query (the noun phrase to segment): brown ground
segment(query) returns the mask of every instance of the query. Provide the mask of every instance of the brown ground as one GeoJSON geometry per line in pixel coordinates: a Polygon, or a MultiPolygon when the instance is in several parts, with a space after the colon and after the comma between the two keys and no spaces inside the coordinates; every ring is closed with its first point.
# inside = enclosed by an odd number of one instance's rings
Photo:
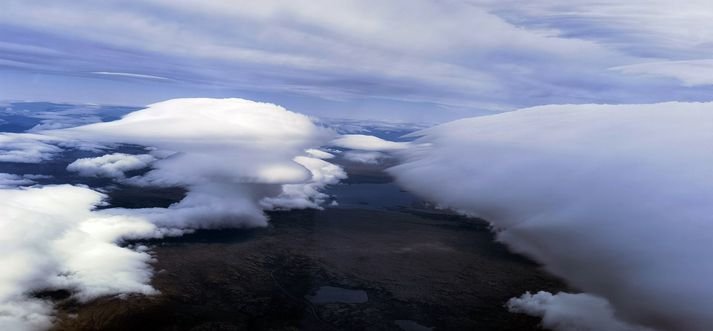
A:
{"type": "Polygon", "coordinates": [[[539,270],[536,265],[493,242],[491,235],[483,222],[467,220],[457,216],[435,213],[417,214],[406,212],[354,209],[330,209],[323,211],[308,211],[275,213],[270,228],[254,230],[221,230],[207,231],[161,243],[154,242],[153,251],[157,258],[153,284],[162,294],[148,297],[139,296],[104,298],[82,306],[67,300],[61,307],[62,317],[54,330],[281,330],[304,329],[399,330],[394,320],[410,320],[441,330],[529,330],[537,328],[538,320],[521,315],[508,313],[502,306],[510,297],[517,296],[528,290],[559,290],[564,288],[559,281],[539,270]],[[370,301],[362,304],[311,304],[303,298],[325,285],[366,290],[370,301]]]}

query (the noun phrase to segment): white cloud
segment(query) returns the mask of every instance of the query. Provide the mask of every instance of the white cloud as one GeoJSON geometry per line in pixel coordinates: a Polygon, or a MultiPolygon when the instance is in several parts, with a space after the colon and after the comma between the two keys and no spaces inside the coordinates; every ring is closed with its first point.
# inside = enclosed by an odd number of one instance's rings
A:
{"type": "Polygon", "coordinates": [[[62,150],[58,147],[47,143],[47,138],[39,135],[25,134],[0,133],[0,162],[34,163],[38,163],[42,161],[51,159],[54,154],[62,150]]]}
{"type": "Polygon", "coordinates": [[[407,148],[410,143],[404,142],[394,142],[385,140],[374,136],[355,134],[346,134],[348,135],[343,135],[331,141],[330,144],[332,146],[357,150],[368,151],[392,151],[407,148]]]}
{"type": "Polygon", "coordinates": [[[311,172],[312,176],[311,180],[300,184],[285,184],[282,188],[282,193],[276,197],[266,197],[260,201],[261,205],[267,209],[288,209],[311,208],[321,209],[321,205],[327,201],[329,196],[319,191],[328,185],[336,184],[347,176],[343,169],[338,166],[317,158],[300,156],[295,158],[295,162],[301,164],[311,172]]]}
{"type": "Polygon", "coordinates": [[[91,210],[103,199],[102,195],[89,189],[66,185],[37,188],[15,189],[0,189],[0,229],[0,249],[5,253],[0,256],[3,271],[0,275],[0,330],[30,330],[45,329],[50,326],[52,309],[48,303],[32,297],[30,292],[51,289],[71,289],[76,298],[83,301],[103,295],[135,292],[149,294],[156,292],[147,284],[152,272],[148,265],[150,257],[147,253],[120,247],[115,244],[124,238],[139,237],[148,237],[160,235],[152,224],[142,220],[125,216],[112,216],[91,210]]]}
{"type": "Polygon", "coordinates": [[[36,184],[35,180],[39,179],[43,179],[52,178],[52,176],[45,175],[29,174],[20,175],[7,173],[0,173],[0,189],[14,188],[24,186],[30,186],[36,184]]]}
{"type": "Polygon", "coordinates": [[[574,294],[560,292],[554,295],[548,292],[541,291],[533,295],[528,292],[520,297],[510,299],[507,304],[507,308],[513,313],[523,313],[533,316],[542,317],[542,326],[550,330],[559,331],[653,331],[647,328],[631,325],[616,318],[608,302],[604,299],[584,293],[574,294]]]}
{"type": "MultiPolygon", "coordinates": [[[[309,158],[300,158],[307,150],[321,146],[335,134],[331,131],[317,126],[306,116],[288,111],[276,105],[239,99],[177,99],[154,104],[145,109],[132,113],[117,121],[94,124],[56,131],[47,131],[42,134],[69,141],[87,141],[103,143],[129,143],[157,148],[152,154],[167,156],[152,163],[152,170],[140,177],[131,178],[124,181],[137,185],[180,186],[189,189],[186,198],[166,209],[159,208],[140,210],[116,210],[117,214],[126,213],[147,217],[161,227],[178,229],[235,226],[260,226],[266,223],[263,199],[272,198],[268,208],[313,207],[322,200],[318,189],[333,181],[318,176],[339,177],[340,169],[328,167],[329,163],[317,164],[309,158]]],[[[109,161],[126,161],[126,156],[108,156],[112,160],[96,159],[79,162],[94,164],[109,161]]],[[[116,176],[121,172],[114,163],[110,163],[108,175],[116,176]]],[[[133,161],[129,162],[132,166],[142,163],[133,161]]]]}
{"type": "Polygon", "coordinates": [[[320,159],[329,159],[334,158],[334,154],[321,150],[317,149],[309,149],[305,151],[309,156],[320,159]]]}
{"type": "Polygon", "coordinates": [[[156,159],[151,155],[145,154],[137,155],[133,155],[121,153],[114,153],[92,158],[82,158],[75,161],[67,166],[67,170],[79,173],[81,176],[94,177],[106,177],[119,179],[124,178],[124,173],[128,171],[142,169],[147,167],[156,159]]]}
{"type": "Polygon", "coordinates": [[[35,183],[31,178],[24,177],[19,175],[6,173],[0,173],[0,189],[16,187],[21,186],[31,185],[35,183]]]}
{"type": "Polygon", "coordinates": [[[365,151],[351,150],[343,153],[343,158],[349,161],[358,163],[371,164],[378,164],[383,160],[389,158],[390,156],[384,153],[376,151],[365,151]]]}
{"type": "Polygon", "coordinates": [[[544,106],[497,115],[456,121],[421,131],[422,138],[402,154],[403,163],[389,170],[405,188],[435,202],[489,220],[497,231],[497,238],[513,249],[539,261],[551,272],[564,278],[574,287],[607,299],[621,318],[662,330],[711,330],[713,318],[709,311],[713,304],[713,269],[708,262],[713,248],[713,176],[709,165],[713,162],[709,144],[713,139],[713,103],[671,103],[645,105],[576,105],[544,106]]]}

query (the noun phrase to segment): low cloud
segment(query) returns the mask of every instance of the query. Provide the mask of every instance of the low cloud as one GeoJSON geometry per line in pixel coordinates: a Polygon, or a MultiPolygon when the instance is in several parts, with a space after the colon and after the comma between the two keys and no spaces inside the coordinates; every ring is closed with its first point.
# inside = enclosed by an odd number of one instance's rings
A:
{"type": "Polygon", "coordinates": [[[147,263],[152,259],[147,253],[115,245],[123,239],[137,237],[152,237],[161,235],[154,225],[139,218],[106,214],[91,210],[103,200],[103,195],[90,189],[66,185],[18,189],[0,189],[0,228],[4,229],[0,237],[0,248],[5,254],[0,255],[3,271],[0,275],[0,330],[31,330],[44,329],[50,327],[52,307],[45,301],[32,297],[30,293],[43,290],[70,289],[78,300],[84,301],[103,295],[126,293],[138,293],[151,294],[156,292],[148,283],[152,273],[147,263]]]}
{"type": "Polygon", "coordinates": [[[670,61],[644,63],[614,67],[610,70],[632,75],[642,75],[666,77],[677,79],[686,86],[713,85],[713,59],[704,59],[700,60],[670,61]]]}
{"type": "Polygon", "coordinates": [[[139,155],[133,155],[121,153],[114,153],[98,157],[92,158],[82,158],[75,161],[67,166],[67,171],[77,172],[80,176],[95,177],[106,177],[119,179],[124,178],[124,174],[128,171],[142,169],[148,167],[152,162],[156,160],[152,155],[145,154],[139,155]]]}
{"type": "Polygon", "coordinates": [[[709,261],[713,248],[713,178],[710,167],[713,161],[709,143],[713,140],[713,103],[670,103],[644,105],[569,105],[537,107],[498,115],[460,120],[420,131],[420,137],[410,149],[400,152],[402,164],[389,169],[403,187],[441,205],[489,220],[494,226],[498,239],[515,251],[525,254],[541,263],[551,272],[566,279],[572,286],[608,300],[618,316],[625,320],[661,330],[703,331],[712,329],[713,287],[709,286],[713,273],[709,261]]]}
{"type": "Polygon", "coordinates": [[[510,299],[506,305],[509,311],[516,313],[522,313],[542,318],[542,326],[552,331],[653,331],[650,329],[632,325],[615,318],[613,310],[606,300],[592,295],[583,293],[578,294],[562,293],[552,294],[548,292],[541,291],[535,294],[525,293],[520,297],[510,299]]]}
{"type": "Polygon", "coordinates": [[[397,142],[385,140],[375,136],[359,134],[346,134],[340,136],[329,143],[330,146],[347,149],[342,155],[344,159],[351,162],[369,164],[377,164],[386,159],[391,158],[391,153],[408,148],[411,143],[405,142],[397,142]]]}
{"type": "MultiPolygon", "coordinates": [[[[309,117],[288,111],[276,105],[240,99],[175,99],[151,105],[145,109],[134,112],[117,121],[92,124],[58,131],[46,131],[41,133],[63,140],[112,144],[125,143],[151,147],[157,149],[152,153],[169,155],[152,163],[151,170],[141,177],[129,179],[132,184],[147,186],[179,186],[188,189],[186,198],[168,208],[115,211],[145,216],[161,227],[174,228],[208,228],[228,226],[257,226],[266,224],[267,219],[262,211],[265,207],[264,198],[271,198],[268,209],[298,206],[312,207],[322,199],[317,191],[305,190],[313,195],[295,195],[295,185],[306,185],[316,188],[323,184],[320,178],[325,167],[308,168],[318,160],[304,156],[306,150],[324,145],[335,135],[332,131],[316,126],[309,117]],[[288,197],[295,197],[296,201],[289,201],[288,197]]],[[[126,155],[78,161],[71,169],[102,169],[107,163],[109,170],[95,170],[107,175],[119,175],[114,162],[128,161],[126,155]],[[78,166],[87,163],[88,167],[78,166]]],[[[129,165],[140,165],[144,160],[133,160],[139,156],[132,156],[129,165]]]]}
{"type": "Polygon", "coordinates": [[[331,197],[319,191],[328,185],[336,184],[347,176],[341,167],[319,159],[301,156],[295,158],[295,162],[299,163],[311,172],[311,179],[305,183],[283,185],[282,192],[276,197],[266,197],[260,201],[261,205],[267,209],[299,209],[310,208],[321,209],[321,205],[325,203],[331,197]]]}
{"type": "Polygon", "coordinates": [[[378,164],[383,160],[389,158],[390,156],[384,153],[376,151],[361,151],[351,150],[343,153],[343,158],[349,161],[358,163],[371,164],[378,164]]]}
{"type": "Polygon", "coordinates": [[[49,138],[40,135],[26,134],[0,133],[0,162],[31,163],[37,163],[51,159],[54,155],[63,149],[46,142],[49,138]]]}

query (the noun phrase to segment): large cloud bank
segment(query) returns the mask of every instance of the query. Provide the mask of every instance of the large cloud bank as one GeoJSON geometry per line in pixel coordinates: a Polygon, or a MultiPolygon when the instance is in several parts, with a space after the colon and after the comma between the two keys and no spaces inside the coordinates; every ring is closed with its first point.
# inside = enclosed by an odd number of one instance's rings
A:
{"type": "Polygon", "coordinates": [[[149,284],[151,270],[148,263],[152,257],[141,247],[121,247],[116,245],[126,239],[151,238],[179,234],[199,228],[263,226],[268,220],[263,210],[295,208],[318,208],[330,198],[320,191],[324,186],[336,183],[346,175],[341,168],[317,157],[328,157],[327,153],[314,150],[330,141],[335,134],[330,130],[314,125],[310,118],[275,105],[239,99],[178,99],[155,104],[117,120],[64,129],[0,136],[8,142],[0,152],[0,160],[16,162],[39,162],[50,159],[65,148],[89,148],[99,152],[123,144],[145,146],[151,153],[136,155],[117,153],[76,160],[66,168],[85,176],[111,177],[126,184],[145,186],[181,187],[187,190],[185,198],[167,208],[122,209],[114,208],[95,210],[102,202],[104,195],[89,188],[68,185],[21,187],[34,184],[35,175],[0,174],[0,249],[5,253],[0,262],[8,271],[0,275],[0,330],[42,329],[50,326],[52,306],[32,294],[49,289],[69,289],[77,300],[88,300],[98,296],[125,293],[155,293],[149,284]],[[127,178],[128,171],[147,168],[148,172],[127,178]]]}
{"type": "Polygon", "coordinates": [[[156,159],[152,156],[147,154],[137,155],[133,155],[122,153],[114,153],[92,158],[82,158],[75,161],[67,166],[67,170],[79,173],[80,175],[90,177],[100,177],[123,178],[127,171],[142,169],[147,167],[156,159]]]}
{"type": "Polygon", "coordinates": [[[713,103],[672,103],[646,105],[570,105],[537,107],[498,115],[456,121],[421,131],[413,147],[401,153],[403,163],[389,170],[404,187],[442,205],[485,218],[493,224],[501,241],[544,264],[547,269],[569,281],[573,286],[608,300],[618,316],[628,321],[662,330],[713,330],[713,285],[713,264],[709,262],[713,247],[713,181],[711,143],[713,139],[713,103]]]}

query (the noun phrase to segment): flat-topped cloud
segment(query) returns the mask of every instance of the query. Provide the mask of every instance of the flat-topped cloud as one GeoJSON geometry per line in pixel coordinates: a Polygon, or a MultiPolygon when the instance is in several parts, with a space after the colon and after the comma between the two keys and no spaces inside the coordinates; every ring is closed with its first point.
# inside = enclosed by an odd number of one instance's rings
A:
{"type": "MultiPolygon", "coordinates": [[[[117,121],[92,124],[62,130],[41,132],[46,135],[70,141],[84,141],[111,144],[134,144],[156,148],[155,153],[165,152],[166,156],[153,162],[149,171],[141,177],[126,179],[130,184],[150,186],[180,186],[188,189],[187,198],[167,209],[130,210],[131,214],[144,214],[162,227],[192,228],[253,225],[265,225],[266,218],[262,212],[265,207],[261,202],[263,198],[282,198],[267,204],[272,208],[279,208],[278,200],[290,206],[315,206],[302,200],[311,199],[310,195],[295,197],[301,202],[289,201],[285,197],[294,196],[295,185],[316,185],[319,181],[315,173],[323,168],[309,169],[305,164],[314,162],[299,162],[296,157],[307,158],[305,151],[325,144],[335,133],[314,124],[308,116],[288,111],[276,105],[240,99],[176,99],[150,105],[145,109],[134,112],[117,121]]],[[[153,160],[139,160],[140,156],[113,155],[87,160],[77,160],[69,169],[115,176],[121,175],[115,165],[142,165],[153,160]],[[99,167],[90,167],[100,163],[99,167]]],[[[320,200],[316,190],[311,195],[320,200]]]]}
{"type": "Polygon", "coordinates": [[[409,144],[405,142],[395,142],[382,139],[371,135],[353,134],[342,135],[330,142],[330,146],[366,151],[393,151],[407,148],[409,144]]]}

